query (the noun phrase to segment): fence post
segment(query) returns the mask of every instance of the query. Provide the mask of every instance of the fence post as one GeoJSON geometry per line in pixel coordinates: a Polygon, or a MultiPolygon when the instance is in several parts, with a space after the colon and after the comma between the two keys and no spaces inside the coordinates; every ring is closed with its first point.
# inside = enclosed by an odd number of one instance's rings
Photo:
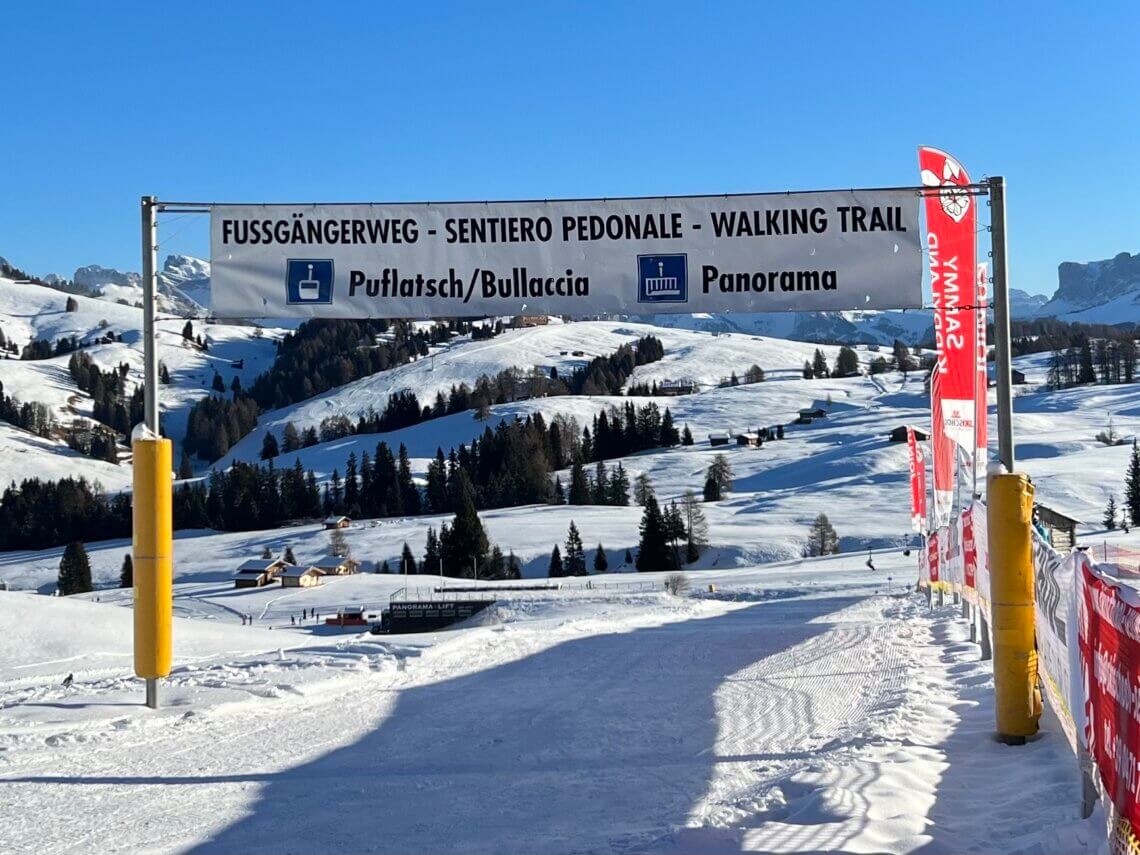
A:
{"type": "Polygon", "coordinates": [[[984,613],[981,609],[978,609],[978,628],[979,632],[980,656],[980,661],[989,661],[992,657],[992,652],[990,638],[990,629],[984,613]]]}
{"type": "Polygon", "coordinates": [[[1034,577],[1031,526],[1034,489],[1024,474],[992,474],[988,486],[988,528],[991,533],[990,542],[991,593],[994,641],[994,668],[996,721],[999,740],[1011,744],[1024,744],[1026,737],[1037,733],[1042,701],[1037,686],[1037,660],[1034,625],[1034,577]]]}

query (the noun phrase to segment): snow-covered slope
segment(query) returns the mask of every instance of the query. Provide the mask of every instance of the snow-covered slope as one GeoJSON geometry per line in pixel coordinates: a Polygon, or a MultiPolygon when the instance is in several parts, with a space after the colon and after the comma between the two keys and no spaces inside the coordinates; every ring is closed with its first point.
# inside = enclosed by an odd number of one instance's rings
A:
{"type": "MultiPolygon", "coordinates": [[[[161,687],[162,708],[145,710],[130,670],[130,611],[110,605],[0,593],[0,624],[18,628],[0,635],[0,821],[5,849],[60,855],[83,845],[98,852],[559,853],[566,852],[1091,851],[1104,842],[1102,814],[1080,821],[1074,761],[1058,725],[1045,718],[1041,737],[1012,754],[993,740],[993,682],[954,606],[931,610],[907,588],[914,561],[894,552],[868,571],[860,554],[708,576],[719,590],[681,598],[658,591],[584,590],[581,579],[541,599],[500,590],[497,607],[473,625],[447,633],[378,637],[289,623],[285,608],[240,627],[235,614],[175,623],[176,669],[161,687]],[[58,685],[68,672],[76,677],[71,689],[58,685]]],[[[298,609],[322,591],[293,594],[298,609]]]]}
{"type": "MultiPolygon", "coordinates": [[[[126,363],[129,367],[128,388],[142,382],[141,310],[103,299],[67,294],[45,286],[0,279],[0,330],[20,348],[35,339],[55,340],[73,336],[85,345],[84,350],[104,371],[126,363]],[[123,340],[97,344],[109,333],[114,333],[123,340]],[[76,310],[66,311],[68,300],[75,300],[76,310]]],[[[158,322],[159,358],[171,374],[172,384],[162,386],[160,398],[163,422],[169,435],[178,443],[182,442],[190,406],[209,393],[214,373],[219,373],[228,387],[235,375],[246,385],[272,365],[276,342],[283,331],[243,325],[207,324],[194,320],[195,332],[208,338],[208,352],[182,338],[183,318],[165,317],[158,322]]],[[[82,475],[112,490],[130,483],[129,469],[110,473],[103,463],[76,455],[62,444],[38,439],[3,424],[2,446],[15,452],[11,458],[0,457],[0,485],[28,477],[62,477],[58,473],[82,475]]],[[[41,360],[0,359],[0,379],[6,395],[47,405],[58,422],[65,424],[75,417],[91,417],[92,398],[78,389],[67,370],[69,355],[41,360]]]]}

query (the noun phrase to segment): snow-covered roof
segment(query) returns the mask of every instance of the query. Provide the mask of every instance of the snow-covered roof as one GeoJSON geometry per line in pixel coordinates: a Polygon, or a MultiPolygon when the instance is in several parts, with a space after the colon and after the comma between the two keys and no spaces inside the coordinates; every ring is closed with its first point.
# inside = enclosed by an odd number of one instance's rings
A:
{"type": "Polygon", "coordinates": [[[319,575],[324,575],[318,567],[312,566],[295,565],[287,567],[280,575],[283,577],[295,578],[304,576],[313,573],[319,575]]]}
{"type": "Polygon", "coordinates": [[[344,515],[334,516],[327,517],[324,521],[325,524],[336,523],[346,520],[351,521],[349,517],[344,515]]]}
{"type": "Polygon", "coordinates": [[[264,572],[281,563],[280,559],[274,558],[264,559],[266,558],[258,558],[254,559],[247,559],[238,567],[238,572],[264,572]]]}
{"type": "Polygon", "coordinates": [[[342,566],[352,561],[350,557],[343,557],[330,554],[327,554],[313,562],[312,566],[318,569],[330,569],[342,566]]]}

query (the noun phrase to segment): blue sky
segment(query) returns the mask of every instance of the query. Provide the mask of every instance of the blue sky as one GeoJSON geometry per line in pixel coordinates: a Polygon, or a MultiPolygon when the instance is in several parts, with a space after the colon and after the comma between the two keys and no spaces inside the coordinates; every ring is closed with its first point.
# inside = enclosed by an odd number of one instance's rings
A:
{"type": "MultiPolygon", "coordinates": [[[[217,201],[382,201],[715,193],[917,184],[916,145],[934,144],[956,154],[975,176],[1004,173],[1009,183],[1008,220],[1013,288],[1052,293],[1058,263],[1140,251],[1140,3],[1073,4],[547,3],[38,3],[7,7],[0,67],[0,255],[35,273],[64,272],[88,262],[138,270],[138,196],[217,201]]],[[[208,253],[204,224],[184,219],[163,227],[163,252],[208,253]]]]}

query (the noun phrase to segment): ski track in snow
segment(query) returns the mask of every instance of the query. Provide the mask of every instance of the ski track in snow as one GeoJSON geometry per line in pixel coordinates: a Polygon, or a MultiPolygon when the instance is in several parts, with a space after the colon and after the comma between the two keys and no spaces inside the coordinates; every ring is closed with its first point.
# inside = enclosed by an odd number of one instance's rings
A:
{"type": "Polygon", "coordinates": [[[439,635],[429,648],[407,648],[398,636],[375,642],[369,636],[178,669],[165,691],[169,707],[151,715],[131,705],[137,684],[120,674],[85,682],[70,696],[54,685],[9,692],[0,717],[0,798],[0,850],[20,852],[564,852],[889,851],[1084,851],[1094,826],[1079,823],[1068,748],[1055,728],[1023,750],[1012,767],[1007,749],[992,743],[992,679],[951,606],[931,612],[916,596],[869,594],[865,585],[755,599],[644,597],[555,609],[531,603],[502,623],[439,635]],[[88,706],[81,719],[32,710],[67,706],[66,697],[88,706]]]}

